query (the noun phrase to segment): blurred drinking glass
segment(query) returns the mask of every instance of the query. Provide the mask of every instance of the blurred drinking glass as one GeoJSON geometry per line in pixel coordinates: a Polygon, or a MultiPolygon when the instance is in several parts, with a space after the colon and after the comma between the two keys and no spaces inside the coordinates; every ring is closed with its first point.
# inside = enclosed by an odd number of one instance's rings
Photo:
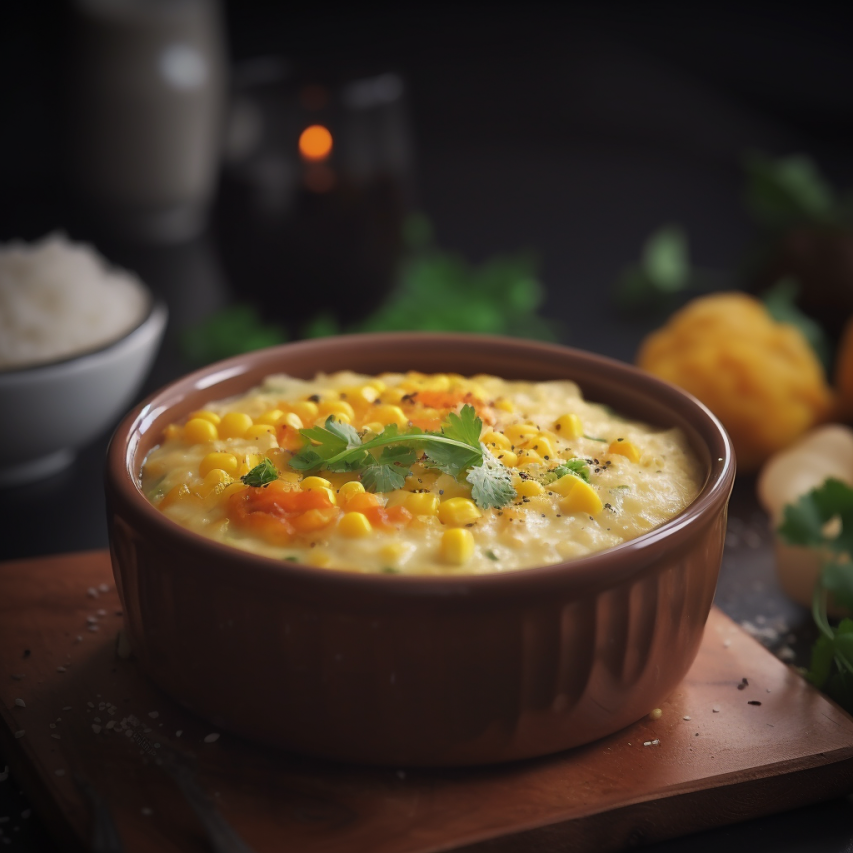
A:
{"type": "Polygon", "coordinates": [[[221,10],[216,0],[73,0],[68,113],[69,149],[69,180],[75,195],[100,224],[124,237],[150,241],[177,241],[193,236],[204,228],[217,181],[226,79],[226,62],[221,10]]]}

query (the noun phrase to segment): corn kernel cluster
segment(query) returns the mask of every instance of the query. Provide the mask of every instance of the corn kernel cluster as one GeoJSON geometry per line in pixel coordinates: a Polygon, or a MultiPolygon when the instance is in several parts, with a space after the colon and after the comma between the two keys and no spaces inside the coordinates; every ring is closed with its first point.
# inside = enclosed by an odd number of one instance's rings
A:
{"type": "Polygon", "coordinates": [[[613,506],[604,502],[594,475],[587,480],[575,472],[546,476],[568,460],[585,459],[596,473],[619,464],[641,465],[644,450],[624,436],[586,437],[580,414],[569,409],[545,421],[526,415],[509,396],[490,396],[478,380],[451,374],[430,375],[411,372],[392,382],[380,377],[292,398],[251,400],[211,405],[166,428],[161,450],[198,460],[194,470],[171,469],[156,453],[147,464],[143,480],[161,478],[163,485],[152,487],[152,501],[179,521],[195,511],[198,525],[238,539],[253,536],[282,548],[293,545],[298,559],[320,567],[333,563],[331,543],[344,540],[352,547],[377,539],[376,553],[388,572],[400,571],[417,548],[401,529],[420,533],[432,544],[435,560],[449,568],[467,566],[475,557],[499,560],[494,548],[518,549],[523,543],[518,526],[571,516],[592,520],[613,506]],[[430,467],[423,458],[414,464],[404,487],[381,495],[366,491],[356,472],[303,474],[288,467],[288,461],[307,441],[299,430],[325,425],[328,418],[352,426],[367,439],[393,424],[403,431],[413,427],[437,431],[448,413],[471,404],[484,424],[480,442],[511,471],[517,498],[503,510],[481,509],[472,498],[471,484],[430,467]],[[266,459],[279,471],[273,487],[246,484],[243,479],[266,459]],[[587,458],[588,446],[595,446],[597,455],[587,458]]]}

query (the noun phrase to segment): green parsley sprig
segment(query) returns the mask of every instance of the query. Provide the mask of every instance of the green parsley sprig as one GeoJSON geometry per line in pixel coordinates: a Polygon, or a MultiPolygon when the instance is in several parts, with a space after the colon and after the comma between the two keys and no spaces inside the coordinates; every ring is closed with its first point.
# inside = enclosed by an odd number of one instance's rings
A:
{"type": "Polygon", "coordinates": [[[402,488],[416,461],[460,479],[463,475],[472,487],[472,497],[480,508],[499,508],[511,502],[516,496],[509,471],[479,440],[483,425],[473,406],[465,405],[459,413],[450,412],[438,432],[427,432],[414,427],[402,433],[396,424],[387,425],[382,433],[367,441],[350,425],[337,422],[331,414],[323,426],[300,430],[307,443],[290,459],[290,467],[302,471],[358,472],[366,489],[376,492],[384,492],[402,488]]]}
{"type": "Polygon", "coordinates": [[[795,503],[785,507],[783,521],[778,530],[781,537],[790,544],[820,549],[828,555],[814,589],[812,612],[821,636],[814,645],[807,679],[849,711],[853,711],[853,619],[845,618],[835,627],[830,624],[827,612],[827,600],[830,593],[838,604],[853,611],[853,488],[838,479],[829,478],[823,484],[804,495],[795,503]]]}

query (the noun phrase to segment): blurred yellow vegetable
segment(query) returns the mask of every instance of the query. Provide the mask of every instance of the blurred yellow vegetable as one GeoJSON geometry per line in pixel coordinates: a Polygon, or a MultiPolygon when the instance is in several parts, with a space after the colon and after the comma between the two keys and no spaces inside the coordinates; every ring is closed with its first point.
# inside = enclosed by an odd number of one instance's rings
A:
{"type": "Polygon", "coordinates": [[[729,292],[697,298],[673,315],[665,326],[648,336],[643,342],[636,358],[639,366],[683,388],[704,402],[722,421],[734,443],[739,469],[752,472],[772,454],[790,445],[795,439],[826,418],[834,403],[819,361],[799,330],[790,325],[776,322],[757,299],[741,293],[729,292]]]}

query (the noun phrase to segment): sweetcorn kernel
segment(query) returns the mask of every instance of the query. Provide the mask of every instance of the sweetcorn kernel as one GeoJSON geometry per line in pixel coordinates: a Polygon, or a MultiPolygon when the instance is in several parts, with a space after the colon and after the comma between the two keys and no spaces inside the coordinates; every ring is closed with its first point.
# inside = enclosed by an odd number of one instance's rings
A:
{"type": "Polygon", "coordinates": [[[624,456],[632,462],[639,462],[641,455],[640,450],[633,442],[620,438],[610,444],[608,449],[611,454],[616,454],[624,456]]]}
{"type": "Polygon", "coordinates": [[[318,406],[318,413],[323,416],[335,415],[336,419],[341,419],[339,415],[345,415],[347,419],[346,422],[350,424],[355,417],[355,414],[352,405],[344,400],[331,400],[321,402],[318,406]]]}
{"type": "MultiPolygon", "coordinates": [[[[565,495],[560,502],[560,509],[565,512],[581,512],[594,515],[602,511],[603,507],[602,501],[594,488],[579,478],[569,474],[562,478],[557,483],[570,478],[576,482],[572,485],[566,484],[567,492],[559,492],[565,495]]],[[[552,484],[553,491],[556,484],[552,484]]]]}
{"type": "Polygon", "coordinates": [[[221,486],[223,487],[228,485],[232,482],[232,478],[226,471],[216,468],[212,468],[205,476],[202,482],[196,490],[202,496],[206,496],[221,486]]]}
{"type": "Polygon", "coordinates": [[[382,546],[379,551],[379,555],[382,561],[389,564],[394,565],[398,564],[407,552],[409,546],[403,544],[398,542],[392,542],[382,546]]]}
{"type": "Polygon", "coordinates": [[[553,444],[548,437],[540,433],[536,437],[529,440],[526,445],[526,449],[534,451],[542,457],[547,457],[551,459],[555,458],[556,452],[553,444]]]}
{"type": "Polygon", "coordinates": [[[378,421],[372,421],[363,425],[363,429],[367,432],[372,433],[376,435],[380,434],[384,429],[384,425],[378,421]]]}
{"type": "Polygon", "coordinates": [[[528,479],[523,479],[515,485],[515,489],[518,495],[524,497],[533,497],[543,494],[544,490],[543,486],[534,480],[528,479]]]}
{"type": "Polygon", "coordinates": [[[320,489],[330,489],[332,484],[329,480],[321,477],[312,475],[304,478],[299,485],[303,491],[308,491],[320,489]]]}
{"type": "Polygon", "coordinates": [[[162,509],[177,503],[182,503],[194,497],[188,485],[181,483],[169,490],[157,506],[162,509]]]}
{"type": "Polygon", "coordinates": [[[224,439],[235,438],[242,438],[245,433],[253,424],[253,420],[248,414],[241,412],[227,412],[222,418],[219,427],[219,431],[220,437],[224,439]]]}
{"type": "Polygon", "coordinates": [[[282,421],[285,416],[285,412],[280,409],[272,409],[259,416],[255,421],[256,424],[266,424],[274,426],[278,425],[282,421]]]}
{"type": "Polygon", "coordinates": [[[382,404],[374,407],[372,411],[375,420],[384,425],[395,423],[401,428],[405,428],[408,424],[408,418],[399,406],[382,404]]]}
{"type": "Polygon", "coordinates": [[[438,495],[431,493],[419,493],[411,492],[406,495],[403,501],[405,508],[414,515],[437,515],[440,503],[438,495]]]}
{"type": "Polygon", "coordinates": [[[197,444],[205,443],[215,441],[219,436],[217,426],[208,420],[200,418],[194,418],[187,422],[184,428],[183,433],[184,438],[188,443],[197,444]]]}
{"type": "Polygon", "coordinates": [[[213,412],[208,410],[198,410],[190,413],[188,420],[199,418],[206,420],[217,426],[220,422],[220,416],[213,412]]]}
{"type": "Polygon", "coordinates": [[[199,465],[199,475],[204,478],[212,469],[221,469],[233,477],[236,474],[239,467],[239,462],[237,458],[234,454],[223,452],[213,452],[206,455],[201,461],[199,465]]]}
{"type": "Polygon", "coordinates": [[[312,423],[317,418],[319,411],[318,405],[314,401],[307,400],[295,403],[290,407],[293,413],[299,417],[302,423],[312,423]]]}
{"type": "Polygon", "coordinates": [[[299,430],[303,428],[303,421],[301,417],[294,412],[287,412],[282,418],[278,425],[283,425],[291,428],[294,430],[299,430]]]}
{"type": "Polygon", "coordinates": [[[372,526],[366,516],[362,513],[353,511],[344,514],[339,523],[338,528],[339,533],[344,536],[350,538],[360,538],[369,535],[372,531],[372,526]]]}
{"type": "Polygon", "coordinates": [[[338,495],[341,502],[345,505],[354,495],[365,493],[365,489],[361,482],[355,481],[351,481],[343,484],[338,491],[338,495]]]}
{"type": "Polygon", "coordinates": [[[473,555],[475,543],[471,531],[465,528],[454,528],[444,532],[440,545],[440,555],[445,562],[457,565],[461,565],[469,561],[473,555]]]}
{"type": "Polygon", "coordinates": [[[508,450],[500,450],[495,453],[495,455],[506,467],[516,467],[519,461],[518,456],[514,451],[508,450]]]}
{"type": "Polygon", "coordinates": [[[183,428],[177,424],[172,423],[167,426],[164,431],[164,439],[168,441],[180,440],[183,435],[183,428]]]}
{"type": "Polygon", "coordinates": [[[498,398],[494,403],[494,408],[510,413],[515,412],[515,407],[511,400],[504,398],[498,398]]]}
{"type": "Polygon", "coordinates": [[[554,425],[554,429],[560,434],[560,436],[567,439],[580,437],[583,433],[583,427],[580,419],[575,413],[567,413],[557,418],[554,425]]]}
{"type": "Polygon", "coordinates": [[[500,449],[510,449],[512,445],[511,441],[504,434],[493,431],[488,431],[481,436],[481,442],[490,447],[494,447],[500,449]]]}
{"type": "Polygon", "coordinates": [[[528,424],[512,424],[505,429],[505,435],[510,441],[512,445],[519,446],[530,440],[538,435],[539,431],[534,425],[528,424]]]}
{"type": "Polygon", "coordinates": [[[443,524],[461,526],[472,522],[481,517],[482,513],[473,501],[467,498],[459,497],[453,497],[441,503],[438,508],[438,515],[440,520],[443,524]]]}
{"type": "Polygon", "coordinates": [[[266,435],[276,435],[276,427],[270,424],[265,424],[257,423],[249,427],[243,434],[243,438],[249,441],[256,442],[266,435]]]}

